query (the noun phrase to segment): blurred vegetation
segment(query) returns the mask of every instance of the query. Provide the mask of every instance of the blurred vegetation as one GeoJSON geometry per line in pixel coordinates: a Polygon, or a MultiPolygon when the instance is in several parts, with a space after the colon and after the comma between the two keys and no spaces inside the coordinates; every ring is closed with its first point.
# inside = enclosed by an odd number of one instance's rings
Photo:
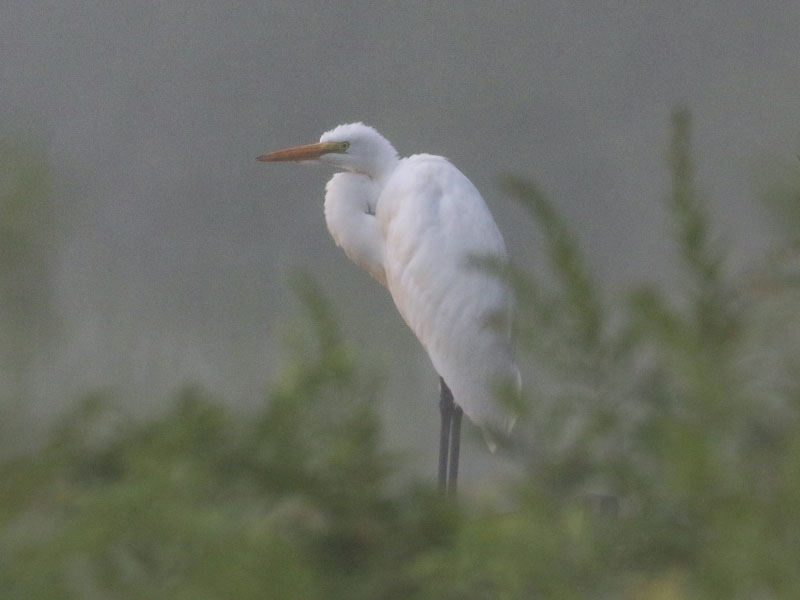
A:
{"type": "Polygon", "coordinates": [[[53,299],[53,281],[59,253],[74,221],[75,209],[53,193],[52,174],[38,146],[21,136],[0,136],[0,332],[0,376],[4,384],[0,390],[0,420],[12,420],[8,412],[21,410],[29,396],[28,381],[34,361],[42,357],[59,332],[59,321],[53,299]]]}
{"type": "Polygon", "coordinates": [[[531,182],[512,178],[506,183],[542,230],[550,276],[532,279],[520,271],[509,274],[520,299],[519,339],[536,371],[517,438],[506,446],[525,467],[525,475],[507,486],[512,510],[501,513],[463,496],[458,506],[441,501],[431,480],[397,481],[398,459],[385,452],[376,410],[379,387],[359,370],[319,289],[305,276],[294,279],[313,333],[287,342],[290,357],[258,415],[236,416],[200,390],[186,388],[161,417],[133,421],[103,396],[90,397],[61,424],[41,451],[0,461],[0,598],[24,599],[385,598],[499,599],[562,598],[681,600],[691,598],[800,598],[800,465],[798,287],[799,212],[795,209],[800,189],[781,182],[770,192],[784,219],[795,218],[763,262],[741,273],[733,272],[695,186],[689,112],[680,108],[673,113],[669,165],[673,185],[665,199],[684,279],[674,290],[642,284],[619,300],[601,289],[572,233],[544,195],[531,182]]]}
{"type": "Polygon", "coordinates": [[[0,135],[0,333],[0,453],[21,449],[29,437],[16,434],[20,429],[29,429],[33,418],[28,409],[36,363],[44,360],[59,332],[60,325],[53,299],[53,281],[59,253],[70,221],[63,210],[64,202],[54,197],[51,181],[52,174],[37,145],[21,135],[0,135]]]}

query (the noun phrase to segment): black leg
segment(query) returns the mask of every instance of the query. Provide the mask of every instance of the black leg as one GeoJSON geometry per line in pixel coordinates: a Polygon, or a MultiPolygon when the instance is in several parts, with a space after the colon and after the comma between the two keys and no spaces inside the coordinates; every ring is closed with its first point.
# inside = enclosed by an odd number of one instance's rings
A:
{"type": "Polygon", "coordinates": [[[442,378],[440,376],[440,411],[441,423],[438,474],[438,481],[440,493],[445,494],[447,487],[447,481],[448,459],[450,444],[450,434],[452,415],[452,407],[453,403],[452,396],[449,389],[442,378]]]}
{"type": "Polygon", "coordinates": [[[462,409],[455,404],[452,392],[440,376],[440,406],[441,420],[438,481],[440,493],[454,499],[456,493],[460,450],[460,436],[461,422],[463,413],[462,409]]]}
{"type": "Polygon", "coordinates": [[[459,463],[460,447],[460,434],[463,411],[460,407],[454,404],[452,414],[449,464],[448,475],[448,485],[447,487],[448,497],[455,498],[456,494],[459,463]]]}

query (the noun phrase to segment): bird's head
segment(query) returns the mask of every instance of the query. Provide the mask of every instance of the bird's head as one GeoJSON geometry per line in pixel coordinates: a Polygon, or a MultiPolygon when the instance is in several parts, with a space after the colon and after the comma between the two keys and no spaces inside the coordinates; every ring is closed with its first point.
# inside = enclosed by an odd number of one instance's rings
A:
{"type": "Polygon", "coordinates": [[[371,127],[359,122],[341,125],[323,134],[317,143],[283,149],[259,156],[257,160],[265,162],[286,161],[308,162],[313,161],[331,165],[339,169],[365,174],[377,178],[390,171],[397,160],[397,153],[389,141],[371,127]]]}

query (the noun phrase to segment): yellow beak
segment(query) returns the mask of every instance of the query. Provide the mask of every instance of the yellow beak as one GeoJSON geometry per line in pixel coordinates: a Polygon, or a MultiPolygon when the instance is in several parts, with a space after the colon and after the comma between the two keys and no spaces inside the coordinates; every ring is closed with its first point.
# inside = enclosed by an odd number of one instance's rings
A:
{"type": "Polygon", "coordinates": [[[341,143],[337,142],[321,142],[317,143],[282,149],[258,156],[256,160],[263,162],[294,161],[298,161],[315,160],[327,153],[334,152],[341,152],[341,143]]]}

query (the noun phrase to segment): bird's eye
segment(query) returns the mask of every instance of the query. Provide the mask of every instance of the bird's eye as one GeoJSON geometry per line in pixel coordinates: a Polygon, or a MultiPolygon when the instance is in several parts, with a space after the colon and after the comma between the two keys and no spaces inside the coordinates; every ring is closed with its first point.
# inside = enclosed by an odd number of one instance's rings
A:
{"type": "Polygon", "coordinates": [[[347,150],[349,148],[350,144],[351,143],[344,141],[346,142],[341,142],[340,146],[340,150],[343,152],[347,150]]]}

